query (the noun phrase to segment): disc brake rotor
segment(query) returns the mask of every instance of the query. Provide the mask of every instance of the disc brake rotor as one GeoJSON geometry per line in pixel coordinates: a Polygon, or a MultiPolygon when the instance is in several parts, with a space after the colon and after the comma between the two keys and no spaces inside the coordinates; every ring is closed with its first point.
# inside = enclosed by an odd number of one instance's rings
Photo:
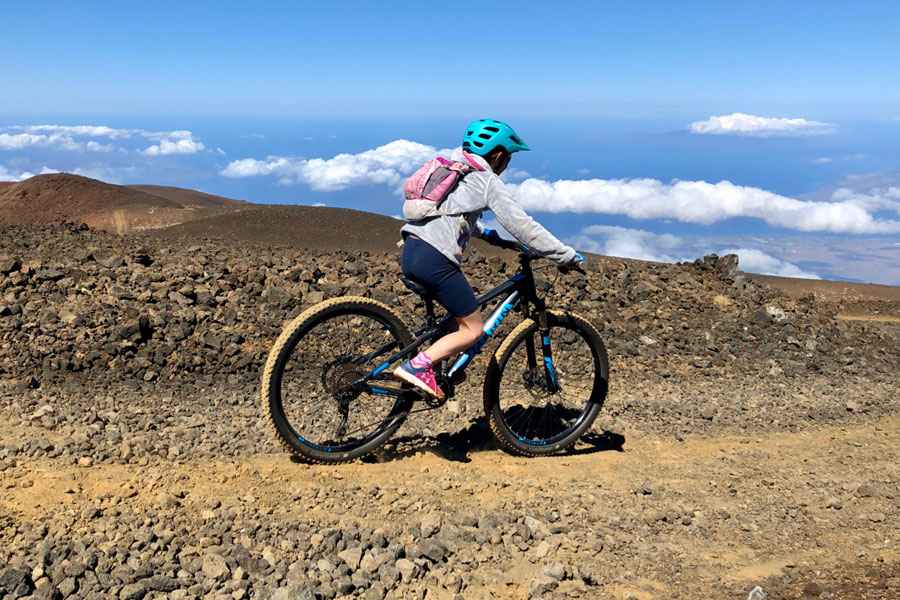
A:
{"type": "Polygon", "coordinates": [[[537,399],[544,399],[551,395],[547,381],[545,369],[543,365],[539,365],[527,370],[522,373],[522,379],[524,386],[531,396],[537,399]]]}

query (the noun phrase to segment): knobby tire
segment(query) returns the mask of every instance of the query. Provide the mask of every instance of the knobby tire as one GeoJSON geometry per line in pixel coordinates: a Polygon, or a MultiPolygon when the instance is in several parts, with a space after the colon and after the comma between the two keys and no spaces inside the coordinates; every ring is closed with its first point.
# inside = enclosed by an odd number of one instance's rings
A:
{"type": "MultiPolygon", "coordinates": [[[[264,412],[280,443],[296,456],[308,462],[337,463],[353,460],[373,451],[390,437],[404,420],[412,404],[411,395],[390,396],[372,392],[359,394],[348,401],[338,393],[347,384],[383,364],[390,355],[412,342],[410,332],[400,317],[385,305],[370,298],[347,296],[330,299],[312,306],[293,320],[280,335],[269,354],[262,377],[262,400],[264,412]],[[393,348],[360,364],[355,362],[387,344],[393,348]]],[[[388,368],[377,378],[393,381],[388,368]]]]}
{"type": "Polygon", "coordinates": [[[534,319],[525,319],[505,339],[491,359],[484,384],[484,406],[492,431],[505,450],[517,455],[534,456],[557,453],[573,445],[592,425],[604,402],[608,388],[609,366],[605,347],[597,329],[585,318],[569,312],[547,311],[553,361],[561,390],[557,393],[549,392],[546,385],[541,349],[539,325],[534,319]],[[534,366],[527,365],[526,342],[531,339],[537,360],[534,366]]]}

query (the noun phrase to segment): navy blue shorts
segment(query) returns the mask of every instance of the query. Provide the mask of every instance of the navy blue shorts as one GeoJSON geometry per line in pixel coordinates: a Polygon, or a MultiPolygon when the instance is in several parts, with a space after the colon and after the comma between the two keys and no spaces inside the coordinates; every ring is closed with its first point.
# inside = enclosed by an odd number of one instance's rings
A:
{"type": "Polygon", "coordinates": [[[404,243],[401,264],[402,271],[405,276],[426,288],[453,317],[466,317],[479,309],[473,290],[459,267],[454,264],[431,245],[420,239],[407,236],[404,243]]]}

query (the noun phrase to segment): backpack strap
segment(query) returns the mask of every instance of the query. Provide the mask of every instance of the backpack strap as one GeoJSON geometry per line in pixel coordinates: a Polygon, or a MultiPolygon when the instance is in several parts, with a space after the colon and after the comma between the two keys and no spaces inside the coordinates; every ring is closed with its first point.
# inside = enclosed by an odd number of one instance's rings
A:
{"type": "Polygon", "coordinates": [[[486,169],[480,166],[477,162],[472,159],[468,153],[464,150],[462,150],[462,155],[471,166],[473,170],[481,171],[485,171],[486,169]]]}

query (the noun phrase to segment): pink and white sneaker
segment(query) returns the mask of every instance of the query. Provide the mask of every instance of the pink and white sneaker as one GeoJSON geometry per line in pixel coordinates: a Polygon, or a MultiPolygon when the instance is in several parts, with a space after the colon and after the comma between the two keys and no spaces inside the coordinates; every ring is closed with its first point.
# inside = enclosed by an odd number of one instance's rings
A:
{"type": "Polygon", "coordinates": [[[433,369],[429,366],[415,366],[412,360],[405,360],[393,373],[394,377],[417,387],[432,396],[439,399],[444,397],[444,393],[437,385],[433,369]]]}

